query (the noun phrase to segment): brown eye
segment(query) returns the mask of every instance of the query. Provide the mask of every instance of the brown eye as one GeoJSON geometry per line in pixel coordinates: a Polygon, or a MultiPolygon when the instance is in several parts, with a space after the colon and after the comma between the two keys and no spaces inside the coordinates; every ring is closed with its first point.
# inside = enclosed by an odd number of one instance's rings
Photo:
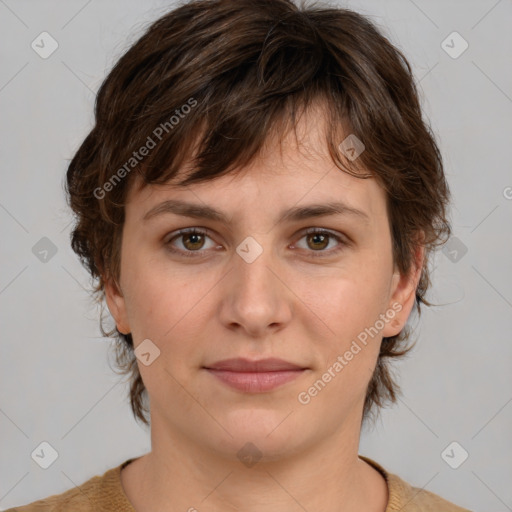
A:
{"type": "Polygon", "coordinates": [[[189,234],[181,235],[183,242],[184,247],[189,250],[196,250],[201,249],[204,244],[204,234],[194,232],[189,234]]]}
{"type": "Polygon", "coordinates": [[[206,256],[206,250],[216,247],[212,240],[211,246],[205,248],[205,241],[208,237],[211,240],[206,231],[196,228],[190,228],[178,231],[177,235],[169,239],[165,244],[171,252],[188,257],[201,257],[206,256]],[[181,241],[180,246],[176,246],[175,241],[181,241]]]}
{"type": "MultiPolygon", "coordinates": [[[[216,246],[207,232],[199,228],[189,228],[181,230],[174,236],[169,239],[165,244],[172,253],[187,257],[206,257],[208,249],[221,248],[221,246],[216,246]],[[212,240],[212,245],[209,247],[205,247],[206,239],[212,240]],[[181,247],[176,245],[179,240],[181,247]]],[[[305,247],[297,246],[308,253],[308,256],[315,257],[326,257],[334,255],[350,244],[343,237],[325,230],[317,228],[313,228],[304,233],[300,240],[305,239],[306,241],[305,247]],[[333,240],[337,243],[334,248],[327,250],[333,240]]]]}
{"type": "MultiPolygon", "coordinates": [[[[349,244],[343,237],[325,230],[317,228],[311,228],[305,233],[301,239],[306,239],[306,248],[304,248],[309,254],[312,257],[327,257],[337,253],[345,248],[349,244]],[[333,249],[327,250],[326,249],[331,243],[332,239],[338,244],[333,249]]],[[[304,247],[298,247],[302,249],[304,247]]]]}
{"type": "Polygon", "coordinates": [[[321,233],[312,233],[305,236],[307,237],[308,243],[311,242],[309,246],[315,250],[319,250],[323,249],[327,247],[330,235],[328,235],[321,233]]]}

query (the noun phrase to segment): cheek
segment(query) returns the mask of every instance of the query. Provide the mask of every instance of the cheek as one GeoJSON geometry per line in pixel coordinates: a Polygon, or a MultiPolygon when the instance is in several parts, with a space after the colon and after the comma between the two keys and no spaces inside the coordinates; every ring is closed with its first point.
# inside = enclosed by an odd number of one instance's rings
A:
{"type": "Polygon", "coordinates": [[[175,266],[171,266],[164,258],[144,258],[142,254],[139,258],[133,258],[125,276],[127,314],[129,318],[135,340],[140,341],[146,338],[154,339],[156,343],[162,346],[179,334],[180,339],[186,336],[186,330],[193,330],[195,323],[202,308],[202,301],[218,279],[214,279],[210,272],[194,272],[189,269],[181,271],[175,266]]]}
{"type": "Polygon", "coordinates": [[[181,386],[169,375],[174,376],[181,383],[187,382],[193,370],[201,363],[200,338],[203,332],[201,314],[204,310],[208,293],[217,280],[205,277],[201,279],[195,275],[192,282],[190,272],[177,272],[175,268],[171,271],[169,265],[165,266],[154,261],[145,260],[132,267],[132,271],[126,274],[127,298],[127,312],[136,348],[145,338],[150,340],[161,350],[158,359],[148,367],[138,363],[140,373],[150,395],[157,397],[165,390],[171,389],[179,395],[181,386]]]}
{"type": "MultiPolygon", "coordinates": [[[[367,386],[373,374],[380,350],[381,338],[381,329],[375,328],[380,315],[383,311],[383,298],[386,289],[384,280],[378,281],[377,277],[367,280],[355,276],[336,280],[324,287],[324,293],[317,296],[315,311],[322,320],[319,325],[327,325],[329,329],[321,331],[329,333],[326,337],[316,336],[314,332],[308,333],[315,346],[315,352],[321,354],[318,372],[310,384],[312,393],[318,395],[312,410],[317,406],[319,411],[324,407],[337,412],[333,414],[333,421],[337,421],[346,414],[349,409],[364,400],[367,386]]],[[[310,297],[311,302],[315,302],[315,297],[310,297]]]]}
{"type": "MultiPolygon", "coordinates": [[[[315,287],[316,292],[312,293],[310,289],[305,302],[321,321],[316,324],[326,334],[320,338],[311,333],[319,351],[323,352],[325,356],[324,364],[331,364],[340,355],[351,349],[354,340],[362,348],[353,359],[358,361],[354,366],[370,367],[374,365],[380,348],[380,343],[382,326],[378,316],[385,311],[389,292],[388,287],[389,277],[384,270],[382,262],[374,262],[373,266],[368,263],[357,268],[353,267],[346,269],[340,277],[321,280],[317,280],[315,287]]],[[[357,345],[352,350],[357,351],[357,345]]]]}
{"type": "Polygon", "coordinates": [[[388,287],[389,277],[378,263],[372,268],[368,270],[369,264],[356,268],[352,267],[336,278],[332,278],[317,282],[316,286],[319,291],[311,299],[320,313],[327,316],[334,323],[333,330],[353,326],[365,327],[368,321],[374,322],[387,302],[389,292],[388,287]]]}

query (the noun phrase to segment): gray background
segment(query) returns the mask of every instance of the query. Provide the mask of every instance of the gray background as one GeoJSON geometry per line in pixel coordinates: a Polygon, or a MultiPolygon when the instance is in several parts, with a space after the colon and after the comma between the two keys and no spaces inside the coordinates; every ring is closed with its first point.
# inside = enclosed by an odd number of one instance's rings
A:
{"type": "MultiPolygon", "coordinates": [[[[30,1],[0,0],[0,47],[1,171],[0,206],[1,245],[0,302],[2,323],[0,369],[0,510],[61,492],[150,449],[149,433],[132,420],[122,379],[112,371],[108,340],[101,337],[98,325],[99,310],[88,297],[89,277],[68,245],[71,217],[64,200],[63,179],[67,164],[92,125],[95,92],[121,52],[141,35],[143,28],[173,6],[170,1],[30,1]],[[31,453],[44,440],[56,448],[59,458],[45,471],[32,460],[31,453]],[[51,56],[43,60],[30,46],[42,31],[48,31],[60,46],[51,56]],[[33,248],[43,236],[49,238],[58,251],[42,262],[33,248]]],[[[383,411],[375,428],[363,431],[360,451],[417,487],[423,487],[472,510],[490,512],[512,510],[512,388],[511,383],[512,283],[511,261],[512,182],[511,162],[512,106],[512,4],[511,0],[453,1],[400,0],[383,2],[375,1],[339,2],[371,17],[409,58],[420,86],[425,113],[439,139],[454,200],[451,215],[455,238],[449,242],[450,252],[438,252],[432,262],[434,287],[429,298],[442,306],[425,309],[420,319],[410,316],[420,341],[409,358],[396,365],[404,392],[396,406],[383,411]],[[454,440],[470,454],[458,469],[452,469],[440,455],[454,440]],[[450,57],[440,44],[455,30],[469,43],[469,48],[457,58],[450,57]]],[[[452,461],[460,458],[460,447],[450,453],[452,461]]],[[[452,51],[461,48],[460,41],[454,41],[452,51]]]]}

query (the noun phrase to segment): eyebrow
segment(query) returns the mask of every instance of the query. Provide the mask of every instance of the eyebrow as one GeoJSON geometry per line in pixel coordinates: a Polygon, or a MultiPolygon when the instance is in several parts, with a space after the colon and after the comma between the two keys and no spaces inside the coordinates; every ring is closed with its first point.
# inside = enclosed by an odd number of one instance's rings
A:
{"type": "MultiPolygon", "coordinates": [[[[225,224],[229,224],[230,220],[226,214],[207,205],[195,204],[179,200],[167,200],[154,207],[144,214],[142,220],[146,221],[157,216],[164,214],[172,214],[199,219],[207,219],[220,222],[225,224]]],[[[352,207],[338,201],[339,202],[333,202],[294,207],[281,213],[278,219],[277,223],[297,221],[323,216],[344,215],[351,215],[359,218],[367,223],[370,221],[368,214],[361,210],[352,207]]]]}

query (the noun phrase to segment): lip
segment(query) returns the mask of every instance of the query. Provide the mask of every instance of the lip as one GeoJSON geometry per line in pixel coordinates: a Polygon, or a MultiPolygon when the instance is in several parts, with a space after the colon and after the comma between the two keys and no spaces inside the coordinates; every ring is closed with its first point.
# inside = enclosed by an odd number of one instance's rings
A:
{"type": "Polygon", "coordinates": [[[272,358],[254,361],[242,358],[236,358],[216,362],[210,366],[203,368],[227,385],[240,391],[252,393],[257,393],[269,391],[281,386],[295,379],[308,369],[281,359],[272,358]]]}
{"type": "Polygon", "coordinates": [[[305,370],[296,370],[265,372],[235,372],[231,371],[207,369],[207,371],[227,385],[240,391],[248,393],[260,393],[270,391],[287,383],[301,375],[305,370]]]}
{"type": "Polygon", "coordinates": [[[205,367],[207,369],[231,371],[232,372],[271,372],[297,370],[302,370],[306,368],[278,358],[269,358],[258,360],[251,360],[244,358],[233,358],[216,362],[205,367]]]}

